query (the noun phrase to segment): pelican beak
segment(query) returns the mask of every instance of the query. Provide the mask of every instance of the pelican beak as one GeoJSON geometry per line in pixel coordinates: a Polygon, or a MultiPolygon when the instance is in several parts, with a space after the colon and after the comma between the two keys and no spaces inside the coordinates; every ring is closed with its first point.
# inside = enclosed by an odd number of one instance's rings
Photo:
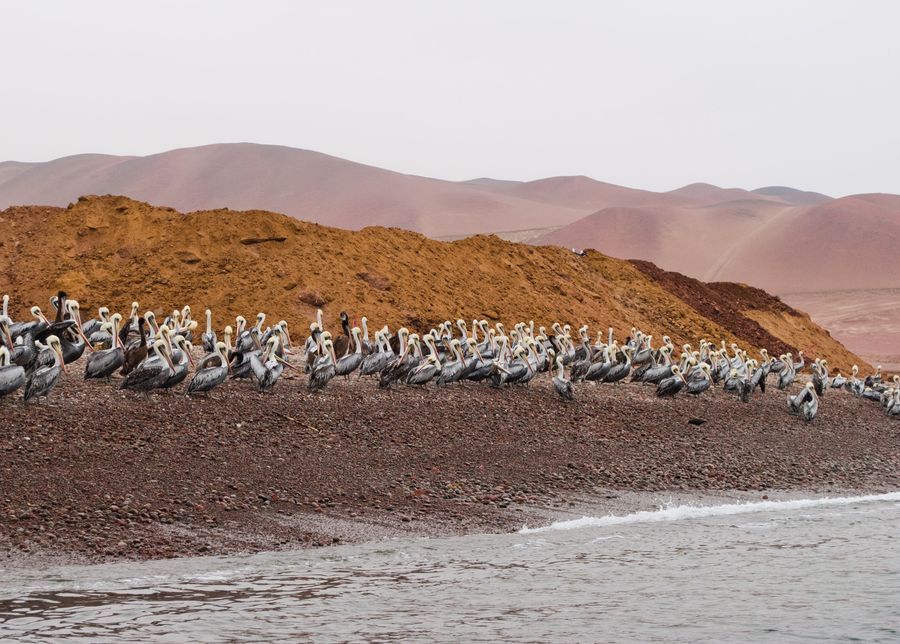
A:
{"type": "Polygon", "coordinates": [[[54,351],[58,357],[63,370],[66,373],[68,373],[68,368],[65,363],[62,351],[59,345],[54,345],[54,351]]]}
{"type": "Polygon", "coordinates": [[[333,347],[331,347],[330,352],[331,358],[332,356],[333,363],[336,367],[337,362],[336,355],[333,347]]]}
{"type": "Polygon", "coordinates": [[[184,346],[183,350],[186,354],[188,358],[191,367],[195,367],[195,363],[190,351],[185,347],[184,346]]]}
{"type": "Polygon", "coordinates": [[[293,370],[295,370],[298,368],[293,365],[287,361],[281,358],[276,355],[274,355],[274,357],[276,361],[293,370]]]}
{"type": "MultiPolygon", "coordinates": [[[[96,350],[91,344],[89,340],[84,333],[83,328],[80,312],[76,310],[75,318],[76,324],[79,334],[87,347],[92,353],[96,350]]],[[[115,347],[115,340],[113,345],[115,347]]]]}
{"type": "Polygon", "coordinates": [[[168,364],[172,372],[174,373],[176,369],[174,364],[170,356],[167,351],[164,351],[163,353],[166,361],[168,364]]]}

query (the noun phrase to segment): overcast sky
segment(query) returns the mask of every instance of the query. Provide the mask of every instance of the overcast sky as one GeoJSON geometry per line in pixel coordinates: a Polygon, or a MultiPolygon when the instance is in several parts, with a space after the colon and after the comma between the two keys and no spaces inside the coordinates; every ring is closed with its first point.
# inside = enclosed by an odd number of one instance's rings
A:
{"type": "Polygon", "coordinates": [[[833,194],[900,190],[900,2],[783,2],[485,2],[199,2],[31,2],[0,0],[0,160],[40,161],[83,152],[142,154],[216,142],[247,141],[307,148],[395,170],[450,179],[484,176],[515,179],[579,173],[615,183],[660,190],[698,181],[751,188],[779,183],[833,194]]]}

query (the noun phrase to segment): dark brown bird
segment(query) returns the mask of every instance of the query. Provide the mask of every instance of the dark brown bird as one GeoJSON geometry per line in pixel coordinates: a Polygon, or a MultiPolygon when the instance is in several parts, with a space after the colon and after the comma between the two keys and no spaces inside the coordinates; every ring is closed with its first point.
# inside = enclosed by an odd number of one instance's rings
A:
{"type": "Polygon", "coordinates": [[[125,348],[124,363],[121,371],[122,375],[127,375],[140,365],[146,359],[148,354],[148,350],[145,333],[145,326],[146,322],[144,317],[138,317],[138,327],[139,341],[138,345],[132,345],[125,348]]]}
{"type": "Polygon", "coordinates": [[[345,311],[341,311],[340,317],[343,335],[338,337],[333,340],[333,346],[335,355],[339,358],[349,354],[351,349],[352,344],[349,317],[345,311]]]}

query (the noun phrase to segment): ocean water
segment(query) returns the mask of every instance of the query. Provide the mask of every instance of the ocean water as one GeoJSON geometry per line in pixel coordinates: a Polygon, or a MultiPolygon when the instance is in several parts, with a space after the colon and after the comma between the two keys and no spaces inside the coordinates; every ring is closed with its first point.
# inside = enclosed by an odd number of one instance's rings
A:
{"type": "Polygon", "coordinates": [[[526,528],[515,534],[390,541],[309,551],[0,572],[0,639],[11,641],[165,641],[534,641],[791,642],[900,641],[900,493],[867,496],[708,506],[678,506],[620,516],[595,517],[526,528]]]}

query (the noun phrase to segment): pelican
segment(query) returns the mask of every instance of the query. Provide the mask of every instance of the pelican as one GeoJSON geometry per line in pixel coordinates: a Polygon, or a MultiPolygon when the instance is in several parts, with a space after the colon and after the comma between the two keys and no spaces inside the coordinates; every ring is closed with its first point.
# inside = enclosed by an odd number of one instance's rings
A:
{"type": "Polygon", "coordinates": [[[150,391],[163,387],[165,383],[175,372],[175,367],[165,350],[168,345],[167,340],[157,339],[152,346],[156,360],[145,360],[125,377],[120,385],[120,389],[125,389],[142,392],[146,397],[150,391]]]}
{"type": "Polygon", "coordinates": [[[798,394],[792,396],[788,396],[788,408],[791,413],[796,414],[800,413],[805,402],[810,396],[814,395],[814,386],[812,382],[808,382],[798,394]]]}
{"type": "Polygon", "coordinates": [[[166,343],[164,349],[172,361],[174,370],[173,374],[164,382],[161,388],[165,389],[169,389],[182,382],[186,379],[189,370],[188,365],[193,365],[193,359],[191,355],[192,347],[191,343],[186,340],[184,336],[179,334],[175,336],[172,344],[166,343]],[[179,349],[177,350],[172,349],[173,345],[179,349]]]}
{"type": "Polygon", "coordinates": [[[828,386],[828,378],[824,374],[825,368],[818,359],[812,363],[811,368],[813,373],[812,376],[812,381],[816,393],[819,397],[824,396],[828,386]]]}
{"type": "Polygon", "coordinates": [[[900,417],[900,389],[895,389],[892,402],[887,406],[886,411],[887,414],[892,417],[900,417]]]}
{"type": "Polygon", "coordinates": [[[364,358],[359,371],[359,377],[373,375],[381,371],[396,357],[390,347],[382,330],[375,331],[375,350],[371,352],[364,358]]]}
{"type": "Polygon", "coordinates": [[[24,368],[11,362],[11,355],[6,346],[0,346],[0,397],[6,396],[20,388],[26,383],[26,376],[24,368]]]}
{"type": "Polygon", "coordinates": [[[119,346],[118,327],[122,317],[117,313],[110,318],[112,322],[104,322],[101,326],[102,330],[108,331],[113,339],[115,346],[109,349],[97,351],[88,355],[84,377],[86,379],[95,379],[104,378],[108,381],[111,375],[122,366],[125,360],[125,351],[119,346]]]}
{"type": "Polygon", "coordinates": [[[389,388],[393,382],[405,380],[406,376],[422,361],[416,354],[419,350],[418,345],[418,335],[414,333],[410,335],[405,327],[398,330],[400,353],[398,358],[387,365],[382,371],[379,380],[379,388],[389,388]]]}
{"type": "MultiPolygon", "coordinates": [[[[93,346],[99,344],[105,337],[98,336],[95,340],[95,335],[100,333],[103,324],[109,322],[110,314],[109,309],[104,306],[98,307],[98,318],[94,318],[89,320],[83,324],[83,330],[88,339],[89,343],[93,346]]],[[[108,335],[105,331],[102,336],[108,335]]]]}
{"type": "Polygon", "coordinates": [[[217,342],[215,346],[215,353],[219,356],[220,360],[219,365],[205,367],[196,371],[188,387],[187,394],[202,393],[208,395],[210,391],[224,382],[227,378],[230,367],[226,353],[226,346],[224,342],[217,342]]]}
{"type": "Polygon", "coordinates": [[[436,384],[439,385],[444,385],[449,383],[458,382],[466,366],[466,360],[461,348],[461,342],[455,338],[449,342],[452,354],[455,358],[444,363],[440,371],[436,384]]]}
{"type": "Polygon", "coordinates": [[[808,382],[800,393],[795,396],[790,396],[788,400],[789,410],[793,413],[798,413],[808,422],[814,419],[818,410],[818,397],[815,391],[815,387],[812,382],[808,382]]]}
{"type": "Polygon", "coordinates": [[[711,369],[710,365],[704,362],[699,364],[696,372],[693,372],[687,381],[685,390],[689,394],[698,395],[710,388],[711,384],[711,369]]]}
{"type": "Polygon", "coordinates": [[[778,386],[777,384],[779,390],[785,390],[794,382],[796,374],[795,364],[800,364],[801,368],[803,363],[793,363],[791,352],[783,356],[784,360],[784,368],[779,372],[778,386]]]}
{"type": "Polygon", "coordinates": [[[558,374],[554,376],[551,369],[550,374],[554,388],[562,399],[570,401],[574,399],[574,395],[571,381],[565,378],[565,368],[561,356],[557,356],[555,360],[556,367],[558,370],[558,374]]]}
{"type": "Polygon", "coordinates": [[[835,377],[833,377],[831,381],[831,388],[836,389],[843,388],[848,381],[848,379],[841,374],[840,369],[835,377]]]}
{"type": "Polygon", "coordinates": [[[629,373],[631,368],[632,362],[631,356],[634,349],[628,346],[623,346],[621,349],[621,354],[624,355],[624,362],[620,361],[612,365],[607,374],[602,381],[605,383],[614,383],[623,380],[629,373]]]}
{"type": "Polygon", "coordinates": [[[873,387],[877,384],[880,384],[882,380],[881,372],[883,368],[879,365],[878,365],[875,373],[866,377],[864,383],[866,387],[873,387]]]}
{"type": "Polygon", "coordinates": [[[658,383],[656,394],[659,397],[666,397],[670,396],[674,397],[677,393],[681,391],[687,383],[678,365],[672,365],[671,370],[672,376],[663,379],[658,383]]]}
{"type": "Polygon", "coordinates": [[[352,347],[352,342],[349,315],[344,311],[340,311],[340,320],[343,334],[333,339],[333,345],[336,356],[343,357],[350,354],[352,347]]]}
{"type": "Polygon", "coordinates": [[[410,372],[406,379],[406,384],[413,385],[424,386],[438,374],[441,368],[439,358],[432,352],[420,365],[410,372]]]}
{"type": "Polygon", "coordinates": [[[280,341],[279,336],[273,336],[268,339],[265,347],[261,355],[251,354],[250,359],[251,368],[256,379],[258,390],[264,392],[270,392],[283,371],[284,367],[283,361],[280,361],[276,354],[280,341]]]}
{"type": "Polygon", "coordinates": [[[24,398],[25,403],[34,398],[47,396],[57,383],[60,375],[61,369],[65,369],[61,344],[58,336],[52,335],[47,338],[47,344],[53,355],[53,362],[49,365],[40,366],[29,376],[25,385],[24,398]]]}
{"type": "Polygon", "coordinates": [[[335,375],[335,367],[337,360],[334,350],[333,344],[330,339],[325,339],[322,343],[322,355],[316,359],[311,368],[307,387],[309,391],[316,392],[322,390],[335,375]]]}
{"type": "Polygon", "coordinates": [[[861,396],[865,387],[864,382],[858,378],[859,368],[857,365],[853,365],[851,372],[851,376],[845,384],[845,388],[856,396],[861,396]]]}
{"type": "MultiPolygon", "coordinates": [[[[129,344],[124,351],[122,369],[121,373],[126,376],[141,364],[148,356],[148,348],[145,333],[146,318],[140,316],[137,321],[137,325],[139,337],[137,344],[129,344]]],[[[160,336],[164,338],[168,341],[168,327],[164,324],[160,331],[160,336]],[[161,331],[164,327],[165,332],[161,331]]],[[[114,317],[119,315],[114,313],[114,317]]]]}
{"type": "Polygon", "coordinates": [[[342,356],[337,362],[335,368],[335,375],[340,376],[344,376],[349,379],[350,374],[357,369],[358,369],[363,361],[363,350],[360,336],[361,332],[360,327],[353,327],[351,334],[355,347],[353,352],[342,356]]]}
{"type": "Polygon", "coordinates": [[[214,352],[217,339],[212,326],[212,314],[210,309],[205,309],[206,327],[206,331],[201,335],[202,347],[208,353],[214,352]]]}

